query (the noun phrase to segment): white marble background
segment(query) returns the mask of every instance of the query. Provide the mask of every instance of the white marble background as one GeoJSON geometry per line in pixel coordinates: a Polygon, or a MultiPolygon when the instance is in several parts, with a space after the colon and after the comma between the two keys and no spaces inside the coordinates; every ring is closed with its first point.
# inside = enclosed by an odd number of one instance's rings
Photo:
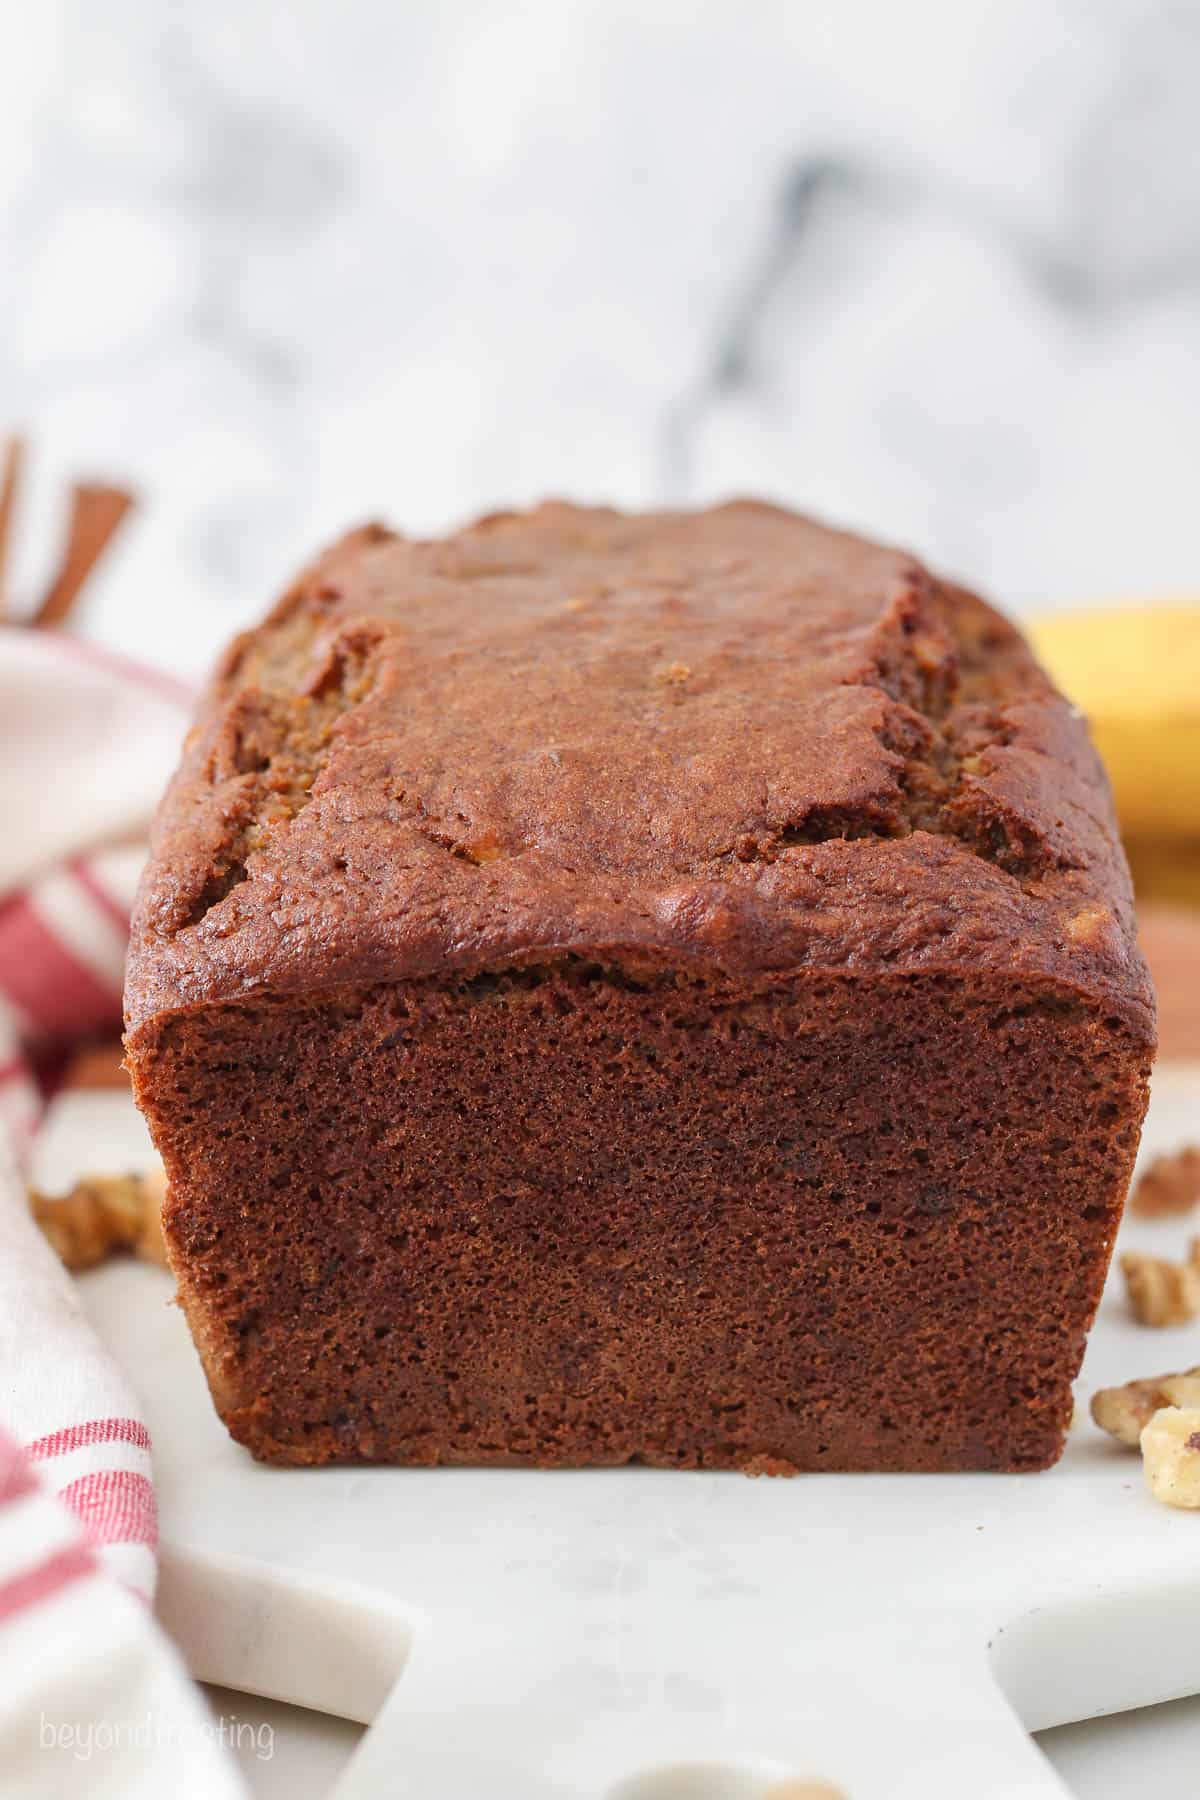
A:
{"type": "Polygon", "coordinates": [[[41,454],[25,562],[31,579],[67,471],[114,473],[137,485],[147,503],[96,587],[85,624],[97,637],[185,671],[196,670],[315,544],[366,514],[425,532],[485,507],[555,491],[634,504],[760,490],[903,541],[1017,607],[1200,585],[1195,519],[1200,453],[1200,7],[1187,0],[742,0],[530,0],[525,5],[339,0],[0,0],[0,419],[26,424],[41,454]]]}

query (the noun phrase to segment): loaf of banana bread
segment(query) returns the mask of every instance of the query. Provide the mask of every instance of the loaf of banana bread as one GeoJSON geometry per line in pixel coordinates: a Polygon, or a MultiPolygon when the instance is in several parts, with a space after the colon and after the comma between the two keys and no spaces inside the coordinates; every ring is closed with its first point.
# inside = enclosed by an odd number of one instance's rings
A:
{"type": "Polygon", "coordinates": [[[326,553],[220,664],[162,808],[136,915],[127,992],[127,1052],[138,1096],[170,1175],[165,1241],[218,1411],[236,1438],[268,1461],[671,1465],[756,1471],[1038,1469],[1059,1455],[1138,1140],[1155,1024],[1106,783],[1083,724],[997,612],[903,556],[760,503],[637,517],[552,503],[427,543],[366,527],[326,553]]]}

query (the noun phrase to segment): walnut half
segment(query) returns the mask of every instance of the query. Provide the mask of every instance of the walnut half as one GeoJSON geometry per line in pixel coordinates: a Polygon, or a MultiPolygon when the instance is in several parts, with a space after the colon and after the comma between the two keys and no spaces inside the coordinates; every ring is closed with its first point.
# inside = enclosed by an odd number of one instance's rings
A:
{"type": "Polygon", "coordinates": [[[165,1266],[166,1260],[161,1228],[161,1209],[166,1190],[165,1173],[159,1168],[146,1173],[115,1176],[90,1176],[82,1179],[64,1196],[50,1197],[32,1189],[30,1195],[31,1211],[46,1238],[68,1268],[76,1271],[94,1267],[117,1251],[130,1251],[143,1258],[165,1266]]]}
{"type": "Polygon", "coordinates": [[[1130,1213],[1144,1217],[1157,1217],[1184,1214],[1194,1209],[1200,1201],[1200,1147],[1189,1145],[1177,1151],[1156,1157],[1144,1171],[1134,1186],[1129,1202],[1130,1213]]]}
{"type": "Polygon", "coordinates": [[[1121,1255],[1120,1264],[1133,1310],[1139,1323],[1153,1327],[1164,1327],[1188,1322],[1200,1312],[1200,1239],[1193,1240],[1187,1262],[1179,1263],[1133,1251],[1121,1255]]]}
{"type": "Polygon", "coordinates": [[[1200,1407],[1200,1366],[1180,1373],[1133,1380],[1122,1386],[1098,1390],[1091,1399],[1090,1410],[1094,1422],[1120,1442],[1132,1448],[1138,1447],[1142,1431],[1156,1412],[1163,1408],[1200,1407]]]}

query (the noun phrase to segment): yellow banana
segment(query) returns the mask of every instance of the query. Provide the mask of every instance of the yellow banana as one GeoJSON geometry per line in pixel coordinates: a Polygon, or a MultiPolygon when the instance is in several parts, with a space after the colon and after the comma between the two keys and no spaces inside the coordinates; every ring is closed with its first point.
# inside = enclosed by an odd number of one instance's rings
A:
{"type": "Polygon", "coordinates": [[[1060,688],[1087,714],[1095,743],[1107,767],[1140,894],[1200,900],[1200,602],[1196,602],[1101,609],[1041,617],[1028,627],[1035,650],[1060,688]]]}

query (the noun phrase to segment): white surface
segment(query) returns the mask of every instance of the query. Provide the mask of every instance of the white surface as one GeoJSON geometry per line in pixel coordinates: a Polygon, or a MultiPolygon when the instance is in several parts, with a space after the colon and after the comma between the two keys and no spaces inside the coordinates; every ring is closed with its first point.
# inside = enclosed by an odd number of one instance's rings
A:
{"type": "Polygon", "coordinates": [[[253,1800],[326,1800],[362,1737],[362,1727],[346,1720],[214,1686],[205,1686],[204,1692],[215,1731],[236,1759],[253,1800]]]}
{"type": "Polygon", "coordinates": [[[81,1175],[99,1172],[116,1173],[138,1173],[154,1167],[158,1161],[145,1122],[124,1094],[105,1089],[65,1089],[55,1096],[47,1109],[33,1144],[28,1177],[32,1185],[48,1195],[65,1194],[81,1175]]]}
{"type": "MultiPolygon", "coordinates": [[[[1200,1696],[1051,1729],[1039,1735],[1039,1746],[1076,1800],[1128,1800],[1132,1795],[1162,1794],[1189,1800],[1196,1790],[1196,1769],[1200,1743],[1200,1696]]],[[[235,1745],[241,1770],[255,1800],[325,1800],[361,1739],[361,1728],[332,1717],[216,1688],[206,1690],[214,1717],[227,1721],[228,1741],[235,1745]],[[250,1728],[238,1736],[238,1727],[250,1728]]]]}
{"type": "MultiPolygon", "coordinates": [[[[1200,1697],[1191,1697],[1171,1703],[1058,1728],[1042,1734],[1038,1743],[1073,1794],[1084,1800],[1130,1800],[1131,1796],[1161,1795],[1190,1800],[1197,1791],[1197,1764],[1200,1753],[1200,1697]]],[[[307,1796],[297,1793],[293,1800],[307,1800],[307,1796]]]]}
{"type": "Polygon", "coordinates": [[[1194,152],[1200,9],[1170,0],[804,0],[697,6],[687,0],[437,0],[213,0],[187,7],[150,0],[0,0],[0,413],[30,426],[43,454],[43,515],[71,469],[126,476],[148,499],[89,596],[91,630],[171,668],[198,669],[320,541],[373,512],[422,532],[472,511],[553,491],[637,503],[759,489],[903,541],[1014,604],[1198,585],[1200,545],[1194,526],[1200,399],[1200,158],[1194,152]]]}
{"type": "MultiPolygon", "coordinates": [[[[786,1482],[641,1470],[561,1472],[261,1469],[230,1443],[216,1420],[166,1279],[143,1267],[111,1266],[86,1282],[90,1311],[143,1387],[155,1440],[165,1538],[164,1605],[197,1675],[371,1716],[390,1680],[405,1670],[337,1792],[347,1800],[391,1793],[400,1774],[426,1800],[593,1800],[758,1800],[774,1776],[815,1774],[841,1783],[856,1800],[1052,1795],[1063,1790],[1024,1731],[1200,1691],[1198,1519],[1158,1507],[1144,1491],[1137,1456],[1113,1448],[1081,1416],[1060,1466],[1035,1477],[808,1477],[786,1482]],[[728,1775],[668,1790],[642,1778],[678,1762],[722,1766],[728,1775]]],[[[1114,1289],[1102,1305],[1078,1391],[1198,1361],[1196,1327],[1151,1333],[1133,1324],[1114,1289]]],[[[1146,1143],[1151,1149],[1196,1135],[1200,1073],[1159,1072],[1146,1143]]],[[[1189,1225],[1130,1223],[1122,1241],[1179,1249],[1189,1225]]]]}

